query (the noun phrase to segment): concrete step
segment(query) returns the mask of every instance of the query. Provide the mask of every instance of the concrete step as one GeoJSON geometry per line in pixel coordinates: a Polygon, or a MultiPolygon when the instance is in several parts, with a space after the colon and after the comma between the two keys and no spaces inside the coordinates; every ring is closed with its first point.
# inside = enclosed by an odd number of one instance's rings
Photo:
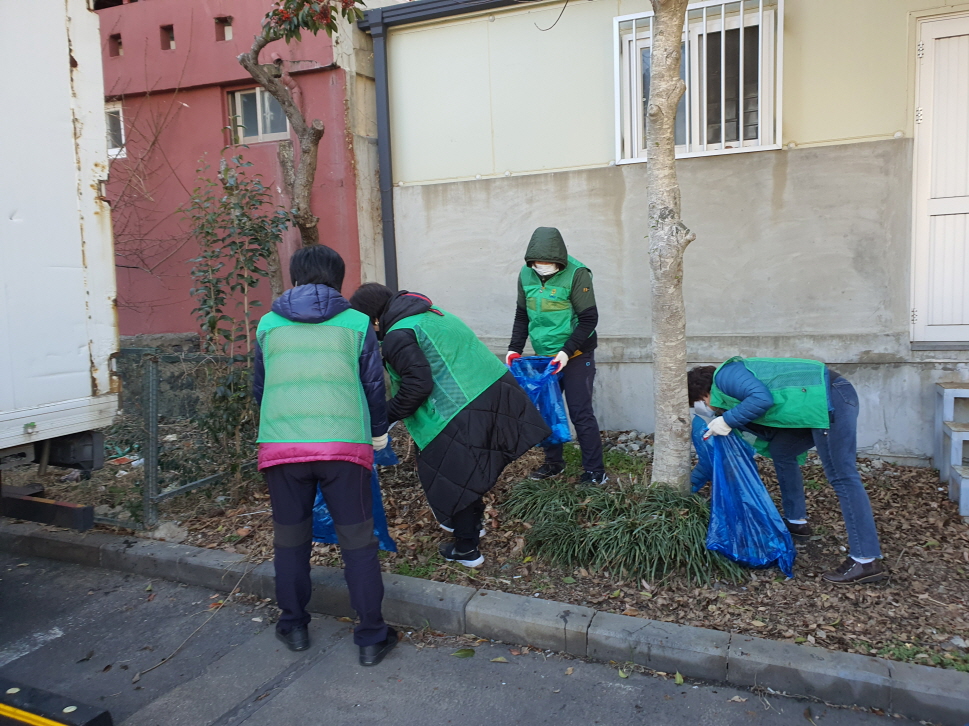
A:
{"type": "Polygon", "coordinates": [[[948,435],[957,434],[969,434],[969,423],[949,421],[944,421],[943,425],[948,435]]]}
{"type": "Polygon", "coordinates": [[[314,619],[310,626],[311,648],[299,653],[290,652],[275,636],[274,628],[269,627],[212,664],[201,675],[180,685],[133,714],[121,726],[208,726],[215,723],[236,723],[264,705],[276,690],[283,688],[326,655],[336,645],[345,640],[353,641],[347,624],[331,618],[314,619]]]}
{"type": "Polygon", "coordinates": [[[969,517],[969,466],[951,466],[948,492],[950,500],[958,503],[960,516],[965,517],[969,517]]]}

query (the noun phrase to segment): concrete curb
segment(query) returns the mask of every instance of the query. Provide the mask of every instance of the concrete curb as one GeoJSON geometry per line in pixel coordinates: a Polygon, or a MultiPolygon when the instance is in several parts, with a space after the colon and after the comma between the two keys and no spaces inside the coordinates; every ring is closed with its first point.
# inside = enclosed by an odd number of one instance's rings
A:
{"type": "MultiPolygon", "coordinates": [[[[945,726],[964,726],[969,719],[969,674],[692,627],[594,611],[589,608],[505,593],[384,573],[384,614],[392,622],[455,634],[473,633],[477,636],[620,663],[633,662],[655,670],[746,687],[767,687],[787,694],[817,698],[829,703],[872,707],[945,726]]],[[[80,533],[49,530],[41,525],[0,519],[0,550],[24,556],[36,556],[182,582],[224,592],[236,587],[264,598],[274,596],[274,574],[271,562],[252,567],[242,555],[98,532],[80,533]]],[[[314,590],[310,610],[328,615],[353,616],[346,585],[340,569],[313,567],[314,590]]]]}

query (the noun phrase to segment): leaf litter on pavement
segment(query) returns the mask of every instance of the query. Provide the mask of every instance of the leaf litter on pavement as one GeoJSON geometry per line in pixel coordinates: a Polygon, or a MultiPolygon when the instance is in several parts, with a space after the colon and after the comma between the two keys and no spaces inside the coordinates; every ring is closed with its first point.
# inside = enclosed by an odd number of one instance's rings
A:
{"type": "MultiPolygon", "coordinates": [[[[788,581],[778,570],[750,570],[748,581],[737,584],[717,582],[701,587],[675,576],[653,582],[623,577],[617,573],[552,567],[527,551],[526,535],[532,523],[506,518],[501,508],[509,490],[542,462],[541,450],[533,450],[506,468],[495,488],[486,497],[486,534],[480,547],[487,562],[475,571],[443,561],[436,547],[449,536],[439,527],[427,505],[418,479],[412,441],[402,432],[393,441],[401,463],[378,470],[390,532],[400,552],[381,554],[382,568],[388,572],[566,602],[609,612],[900,660],[969,670],[969,527],[962,520],[933,469],[859,458],[860,471],[872,504],[887,566],[893,574],[888,582],[843,588],[823,581],[820,576],[846,558],[847,539],[836,495],[828,484],[816,454],[812,452],[803,470],[810,523],[816,532],[809,542],[799,544],[794,579],[788,581]]],[[[218,508],[197,498],[194,512],[186,512],[181,524],[190,532],[186,544],[243,553],[254,563],[272,559],[272,525],[266,488],[256,479],[218,508]]],[[[649,467],[651,459],[610,452],[611,461],[621,463],[620,472],[606,487],[649,467]]],[[[341,567],[337,546],[314,544],[313,564],[341,567]]],[[[779,494],[771,462],[759,461],[760,475],[779,506],[779,494]]],[[[624,432],[602,432],[607,451],[624,432]]]]}

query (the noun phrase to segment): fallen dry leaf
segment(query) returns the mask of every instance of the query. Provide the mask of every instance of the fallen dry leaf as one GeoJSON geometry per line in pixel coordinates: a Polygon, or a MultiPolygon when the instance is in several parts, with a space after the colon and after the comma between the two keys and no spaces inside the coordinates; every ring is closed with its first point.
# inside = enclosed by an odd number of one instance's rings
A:
{"type": "Polygon", "coordinates": [[[739,696],[733,696],[732,698],[728,699],[728,702],[732,702],[743,703],[747,701],[748,700],[747,698],[743,698],[739,696]]]}
{"type": "Polygon", "coordinates": [[[574,667],[570,667],[566,669],[565,674],[566,675],[568,676],[573,674],[574,672],[574,667]]]}

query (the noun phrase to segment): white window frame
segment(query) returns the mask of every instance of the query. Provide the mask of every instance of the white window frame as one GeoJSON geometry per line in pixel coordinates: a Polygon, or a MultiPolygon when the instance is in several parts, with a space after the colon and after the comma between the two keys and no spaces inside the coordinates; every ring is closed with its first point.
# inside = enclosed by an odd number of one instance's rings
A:
{"type": "Polygon", "coordinates": [[[263,96],[269,94],[261,87],[256,87],[229,92],[230,114],[230,122],[232,133],[233,144],[240,145],[271,141],[285,140],[291,138],[289,118],[284,115],[286,121],[286,132],[263,133],[263,96]],[[256,135],[244,135],[244,127],[242,123],[241,106],[241,96],[254,93],[256,96],[257,108],[259,112],[257,116],[258,127],[256,135]]]}
{"type": "MultiPolygon", "coordinates": [[[[687,119],[687,142],[676,146],[676,158],[683,158],[780,149],[782,122],[783,36],[784,0],[707,0],[689,4],[683,36],[686,52],[686,90],[684,95],[687,119]],[[759,26],[758,83],[758,135],[756,139],[743,139],[743,98],[738,99],[739,109],[740,140],[708,144],[702,117],[706,107],[706,74],[700,72],[701,46],[705,46],[704,26],[707,33],[721,33],[721,59],[725,58],[726,34],[722,31],[740,28],[741,23],[746,27],[759,26]]],[[[641,163],[647,161],[642,117],[643,91],[641,60],[642,50],[650,46],[653,12],[614,17],[615,129],[616,164],[641,163]]],[[[724,106],[721,102],[721,139],[725,131],[724,106]]],[[[724,73],[721,72],[721,94],[724,93],[724,73]]],[[[741,34],[740,53],[745,56],[741,34]]]]}
{"type": "Polygon", "coordinates": [[[119,101],[105,103],[106,141],[106,145],[108,141],[107,128],[107,113],[117,111],[120,121],[121,139],[122,145],[119,147],[109,147],[107,151],[109,159],[117,159],[126,157],[126,140],[124,122],[123,104],[119,101]]]}

